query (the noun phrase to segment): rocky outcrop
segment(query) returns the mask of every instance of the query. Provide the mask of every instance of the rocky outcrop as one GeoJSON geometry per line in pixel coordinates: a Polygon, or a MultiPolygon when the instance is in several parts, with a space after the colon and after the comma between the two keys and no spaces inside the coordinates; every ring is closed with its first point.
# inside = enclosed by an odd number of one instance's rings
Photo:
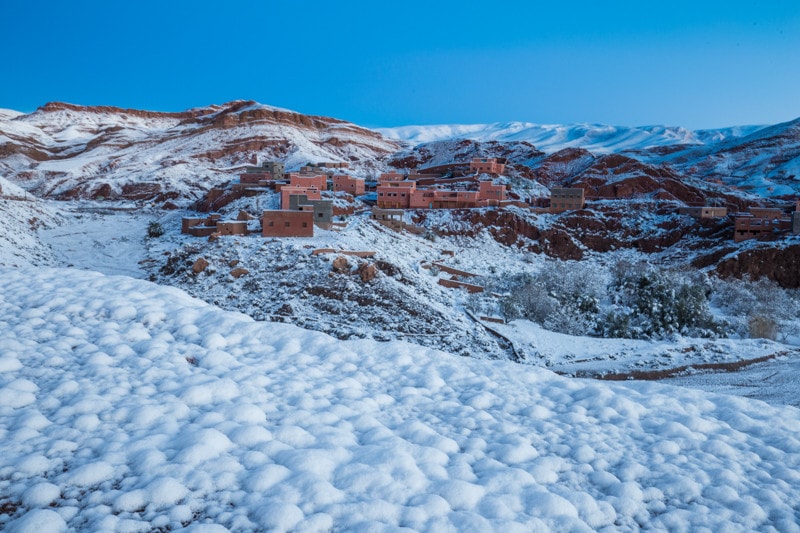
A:
{"type": "Polygon", "coordinates": [[[766,245],[742,251],[733,256],[720,261],[714,270],[722,277],[748,277],[752,279],[766,278],[774,281],[785,288],[800,288],[800,244],[781,247],[777,247],[773,245],[766,245]]]}
{"type": "Polygon", "coordinates": [[[128,109],[111,106],[85,106],[55,101],[46,103],[46,104],[37,108],[36,113],[51,113],[59,111],[70,111],[80,113],[109,114],[112,115],[124,115],[150,119],[171,118],[184,120],[207,114],[215,113],[218,108],[213,106],[178,112],[160,112],[132,109],[128,109]]]}

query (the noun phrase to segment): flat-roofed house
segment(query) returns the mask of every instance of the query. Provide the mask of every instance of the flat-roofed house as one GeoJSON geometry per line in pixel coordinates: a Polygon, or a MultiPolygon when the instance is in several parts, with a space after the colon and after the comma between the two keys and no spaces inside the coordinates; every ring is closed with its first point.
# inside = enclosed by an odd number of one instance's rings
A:
{"type": "Polygon", "coordinates": [[[551,196],[550,213],[559,213],[570,210],[578,210],[583,208],[585,204],[585,192],[583,188],[555,188],[550,190],[551,196]]]}

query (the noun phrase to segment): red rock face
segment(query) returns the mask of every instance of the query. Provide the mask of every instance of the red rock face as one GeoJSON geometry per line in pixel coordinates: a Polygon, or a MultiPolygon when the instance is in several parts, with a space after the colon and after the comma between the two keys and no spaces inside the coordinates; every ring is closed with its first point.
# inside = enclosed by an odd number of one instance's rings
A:
{"type": "Polygon", "coordinates": [[[775,281],[784,288],[800,288],[800,245],[795,245],[784,247],[765,245],[758,248],[743,251],[731,258],[726,259],[718,263],[715,270],[722,277],[734,277],[738,278],[747,277],[752,279],[765,278],[775,281]]]}

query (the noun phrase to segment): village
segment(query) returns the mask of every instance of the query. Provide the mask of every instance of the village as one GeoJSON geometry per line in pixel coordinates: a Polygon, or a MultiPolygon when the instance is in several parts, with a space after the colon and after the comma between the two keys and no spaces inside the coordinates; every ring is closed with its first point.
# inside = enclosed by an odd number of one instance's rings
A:
{"type": "MultiPolygon", "coordinates": [[[[349,166],[347,162],[328,162],[308,164],[293,172],[287,172],[283,163],[272,161],[249,167],[239,177],[239,181],[224,187],[212,188],[197,206],[199,211],[209,213],[204,217],[182,217],[181,233],[213,239],[221,236],[259,233],[265,238],[313,237],[315,227],[328,230],[344,224],[333,219],[353,213],[352,208],[344,208],[337,204],[336,198],[345,198],[348,204],[355,198],[372,207],[370,216],[375,221],[396,231],[415,231],[415,227],[402,221],[406,210],[433,209],[466,209],[515,206],[525,208],[537,213],[555,214],[583,209],[586,205],[585,189],[579,188],[550,188],[550,198],[532,200],[510,195],[508,185],[502,178],[507,162],[502,158],[474,158],[467,163],[458,163],[425,169],[412,173],[390,172],[381,174],[375,182],[345,174],[349,166]],[[265,209],[257,216],[241,210],[235,220],[224,219],[216,210],[240,198],[259,195],[270,192],[279,193],[279,209],[265,209]]],[[[680,207],[678,213],[700,219],[731,217],[734,223],[733,241],[738,242],[789,233],[800,234],[800,199],[790,214],[776,207],[750,207],[747,212],[729,213],[728,208],[708,205],[680,207]]]]}

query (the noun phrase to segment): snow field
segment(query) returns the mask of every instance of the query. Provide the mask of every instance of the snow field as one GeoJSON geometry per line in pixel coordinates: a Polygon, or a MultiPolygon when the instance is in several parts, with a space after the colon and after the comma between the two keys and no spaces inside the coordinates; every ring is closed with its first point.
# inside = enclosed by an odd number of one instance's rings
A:
{"type": "Polygon", "coordinates": [[[648,383],[610,384],[558,377],[545,369],[460,357],[401,342],[343,341],[283,324],[257,323],[243,315],[218,310],[179,291],[132,279],[64,269],[21,270],[2,268],[0,277],[0,504],[15,510],[0,516],[0,528],[16,531],[188,529],[192,531],[259,530],[442,530],[471,531],[700,529],[800,531],[800,410],[777,408],[759,402],[648,383]]]}

